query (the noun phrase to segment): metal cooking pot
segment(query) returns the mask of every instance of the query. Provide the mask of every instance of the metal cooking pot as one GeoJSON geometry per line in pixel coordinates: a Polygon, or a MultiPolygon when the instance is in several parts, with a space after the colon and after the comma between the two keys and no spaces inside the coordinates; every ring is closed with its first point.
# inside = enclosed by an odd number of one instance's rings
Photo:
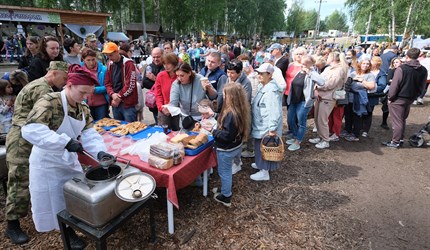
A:
{"type": "MultiPolygon", "coordinates": [[[[118,177],[117,176],[121,175],[123,171],[121,167],[117,165],[110,165],[106,167],[104,166],[99,166],[91,168],[85,173],[85,177],[87,181],[91,183],[95,183],[108,182],[113,180],[118,177]]],[[[128,165],[128,163],[126,167],[127,169],[128,165]]]]}
{"type": "Polygon", "coordinates": [[[135,202],[149,198],[149,196],[156,197],[152,194],[155,189],[155,180],[149,175],[141,172],[140,170],[129,165],[130,161],[125,164],[118,162],[106,168],[100,166],[90,169],[84,174],[80,174],[65,183],[64,188],[64,196],[66,204],[66,208],[70,214],[84,222],[94,227],[101,227],[103,226],[135,202]],[[122,197],[117,195],[115,189],[122,180],[130,181],[129,177],[136,179],[136,177],[132,177],[133,174],[143,174],[145,177],[137,177],[138,182],[134,183],[133,190],[136,198],[127,200],[122,197]]]}

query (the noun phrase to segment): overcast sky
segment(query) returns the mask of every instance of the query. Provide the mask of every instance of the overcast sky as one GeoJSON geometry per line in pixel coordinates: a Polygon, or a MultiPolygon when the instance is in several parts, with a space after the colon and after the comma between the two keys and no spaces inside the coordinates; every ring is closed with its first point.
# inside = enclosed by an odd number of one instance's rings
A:
{"type": "MultiPolygon", "coordinates": [[[[336,9],[345,13],[349,19],[348,11],[344,6],[345,0],[324,0],[322,1],[321,10],[321,19],[323,19],[327,16],[331,14],[336,9]]],[[[314,9],[318,11],[319,0],[303,0],[305,10],[309,10],[314,9]]],[[[288,9],[289,8],[290,8],[292,4],[293,0],[287,0],[288,9]]]]}

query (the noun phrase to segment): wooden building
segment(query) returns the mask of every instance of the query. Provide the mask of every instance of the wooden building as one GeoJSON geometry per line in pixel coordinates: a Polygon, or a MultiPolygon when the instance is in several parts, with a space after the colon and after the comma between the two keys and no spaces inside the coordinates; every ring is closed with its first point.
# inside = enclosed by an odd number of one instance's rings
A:
{"type": "Polygon", "coordinates": [[[107,18],[112,14],[106,13],[53,9],[0,5],[0,12],[1,36],[10,35],[20,33],[26,35],[37,35],[41,36],[48,35],[55,35],[63,39],[66,30],[73,33],[81,38],[85,38],[86,34],[90,33],[94,33],[98,36],[103,33],[103,37],[107,37],[107,18]]]}

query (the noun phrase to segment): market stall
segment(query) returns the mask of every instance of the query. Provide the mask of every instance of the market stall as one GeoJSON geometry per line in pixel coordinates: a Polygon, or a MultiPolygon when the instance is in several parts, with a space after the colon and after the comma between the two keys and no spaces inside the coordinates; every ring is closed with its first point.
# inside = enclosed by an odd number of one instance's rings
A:
{"type": "MultiPolygon", "coordinates": [[[[165,132],[162,127],[148,127],[134,134],[119,135],[112,132],[116,126],[103,126],[108,131],[100,131],[108,149],[108,153],[125,159],[130,161],[130,165],[154,177],[157,187],[166,188],[167,195],[168,225],[168,230],[170,234],[174,233],[174,228],[173,205],[179,210],[179,202],[176,191],[193,183],[198,176],[203,174],[203,195],[207,197],[207,174],[209,170],[217,165],[216,160],[216,156],[212,148],[213,138],[198,147],[191,150],[185,149],[186,154],[181,163],[168,169],[160,169],[150,165],[148,162],[142,160],[142,155],[136,155],[124,154],[127,148],[133,147],[137,143],[141,143],[145,144],[146,142],[140,140],[145,140],[165,132]]],[[[168,133],[169,142],[177,133],[168,133]]],[[[89,161],[84,157],[80,157],[82,164],[89,161]]],[[[117,161],[122,161],[119,157],[117,161]]]]}

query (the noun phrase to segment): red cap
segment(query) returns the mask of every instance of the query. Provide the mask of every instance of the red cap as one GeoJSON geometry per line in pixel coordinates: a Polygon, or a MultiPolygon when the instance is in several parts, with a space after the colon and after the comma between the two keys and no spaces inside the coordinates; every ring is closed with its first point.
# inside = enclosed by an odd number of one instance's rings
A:
{"type": "Polygon", "coordinates": [[[82,67],[78,64],[73,64],[69,66],[68,71],[68,82],[69,82],[73,85],[87,85],[91,86],[96,85],[98,84],[98,80],[95,74],[83,67],[82,67]]]}

